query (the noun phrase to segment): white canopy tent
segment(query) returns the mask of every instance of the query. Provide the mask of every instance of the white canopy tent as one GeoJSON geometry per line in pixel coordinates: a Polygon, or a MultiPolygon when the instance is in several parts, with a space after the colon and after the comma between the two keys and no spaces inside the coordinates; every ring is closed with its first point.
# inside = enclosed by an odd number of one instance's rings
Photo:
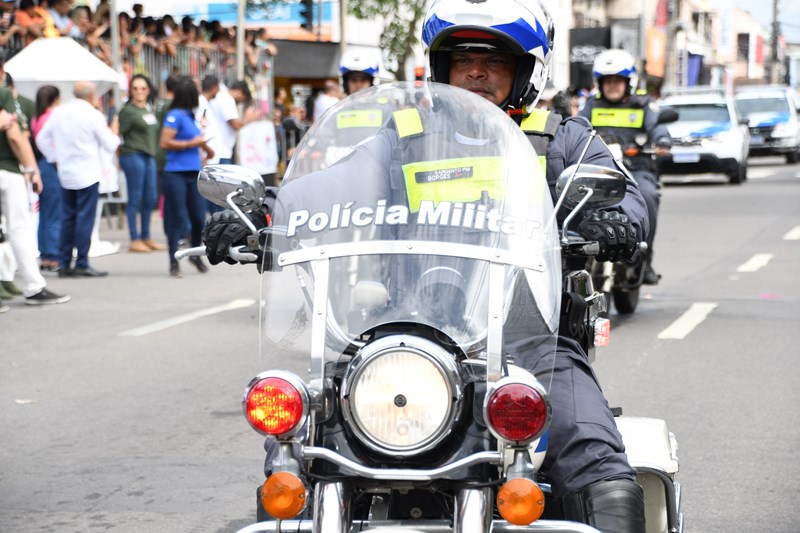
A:
{"type": "Polygon", "coordinates": [[[69,37],[37,39],[9,60],[5,65],[5,69],[13,77],[16,89],[21,94],[34,100],[39,87],[43,85],[53,85],[59,88],[63,102],[72,98],[74,83],[78,81],[90,81],[96,84],[96,95],[101,95],[121,83],[121,78],[113,69],[69,37]]]}
{"type": "MultiPolygon", "coordinates": [[[[35,101],[36,93],[41,85],[54,85],[59,89],[62,102],[73,98],[74,83],[78,81],[89,81],[95,83],[98,97],[121,83],[121,78],[113,69],[69,37],[37,39],[9,60],[5,65],[5,69],[13,78],[17,92],[35,101]]],[[[99,225],[104,197],[98,205],[97,215],[92,235],[89,257],[95,257],[115,253],[119,250],[121,244],[101,240],[99,236],[99,225]]],[[[107,169],[108,175],[101,179],[101,193],[108,193],[119,189],[119,171],[112,154],[108,154],[107,169]]]]}

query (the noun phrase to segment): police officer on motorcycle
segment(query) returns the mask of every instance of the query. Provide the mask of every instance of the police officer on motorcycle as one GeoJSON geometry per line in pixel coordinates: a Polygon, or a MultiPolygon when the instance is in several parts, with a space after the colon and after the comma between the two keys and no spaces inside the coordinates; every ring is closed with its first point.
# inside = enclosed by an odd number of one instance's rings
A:
{"type": "Polygon", "coordinates": [[[358,91],[372,86],[379,71],[379,66],[377,62],[365,52],[354,50],[346,51],[340,63],[340,73],[343,89],[346,95],[351,95],[358,91]]]}
{"type": "MultiPolygon", "coordinates": [[[[593,67],[593,74],[598,92],[594,98],[589,99],[579,113],[583,117],[588,118],[603,138],[616,137],[623,142],[622,148],[654,145],[656,157],[668,155],[672,142],[666,126],[658,124],[658,108],[656,102],[643,91],[637,91],[637,77],[634,57],[624,50],[614,49],[604,51],[596,57],[593,67]]],[[[643,283],[656,284],[660,278],[651,265],[660,199],[656,162],[649,151],[638,150],[636,154],[627,158],[640,190],[645,200],[650,221],[650,232],[646,240],[648,246],[643,283]]]]}
{"type": "MultiPolygon", "coordinates": [[[[577,117],[563,118],[535,108],[535,103],[549,76],[553,42],[553,22],[537,0],[435,0],[430,7],[423,24],[423,38],[429,50],[431,79],[468,90],[500,106],[519,124],[536,150],[554,196],[553,184],[566,167],[576,163],[586,148],[584,162],[612,167],[616,164],[605,146],[596,138],[588,145],[591,128],[587,120],[577,117]]],[[[561,506],[564,518],[588,524],[607,532],[643,532],[645,528],[643,493],[635,481],[635,472],[628,462],[621,436],[586,355],[574,339],[559,339],[551,396],[553,415],[549,433],[549,445],[542,471],[552,485],[554,498],[561,506]]],[[[604,211],[601,216],[582,221],[578,229],[587,239],[600,242],[601,260],[630,260],[638,253],[635,244],[648,235],[649,227],[645,203],[634,181],[629,179],[627,193],[622,203],[604,211]]],[[[232,211],[224,211],[209,218],[203,237],[210,263],[233,262],[228,256],[229,247],[244,244],[250,232],[232,211]]],[[[264,209],[250,214],[256,227],[265,227],[275,197],[269,194],[264,209]]],[[[357,172],[340,172],[352,178],[357,189],[357,172]]],[[[336,166],[349,164],[345,158],[336,166]]]]}
{"type": "MultiPolygon", "coordinates": [[[[327,123],[338,130],[338,134],[329,136],[337,140],[338,145],[322,146],[314,147],[327,165],[331,165],[352,151],[353,146],[362,140],[378,131],[390,117],[380,102],[365,102],[360,106],[351,106],[344,111],[333,108],[336,115],[335,119],[327,123]]],[[[349,96],[374,85],[379,72],[379,65],[375,58],[360,50],[349,50],[344,54],[340,63],[340,74],[342,86],[345,92],[349,96]]],[[[305,173],[306,169],[293,169],[292,171],[305,173]]]]}

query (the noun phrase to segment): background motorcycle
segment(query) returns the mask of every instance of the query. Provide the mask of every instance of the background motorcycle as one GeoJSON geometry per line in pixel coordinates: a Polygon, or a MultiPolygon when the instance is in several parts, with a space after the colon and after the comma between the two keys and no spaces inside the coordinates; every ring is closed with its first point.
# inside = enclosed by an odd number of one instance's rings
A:
{"type": "MultiPolygon", "coordinates": [[[[633,313],[638,305],[640,293],[650,261],[650,255],[644,247],[638,260],[631,264],[623,262],[593,262],[586,267],[591,273],[596,286],[609,297],[618,313],[623,314],[633,313]]],[[[631,140],[627,141],[621,136],[600,132],[601,137],[620,166],[625,171],[636,181],[647,179],[657,182],[659,178],[656,172],[655,159],[655,150],[645,133],[638,134],[631,140]],[[652,163],[645,168],[633,164],[633,158],[649,158],[652,163]]],[[[659,113],[658,124],[672,123],[678,119],[678,114],[673,110],[664,110],[659,113]]]]}

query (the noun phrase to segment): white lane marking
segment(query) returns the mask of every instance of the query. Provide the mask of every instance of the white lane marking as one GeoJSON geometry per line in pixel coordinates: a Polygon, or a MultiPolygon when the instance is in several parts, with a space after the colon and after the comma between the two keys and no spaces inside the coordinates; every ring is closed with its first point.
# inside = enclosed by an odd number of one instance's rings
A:
{"type": "Polygon", "coordinates": [[[119,336],[141,336],[163,330],[184,323],[204,317],[228,311],[251,306],[256,302],[251,299],[237,299],[227,304],[175,317],[145,326],[121,332],[119,336]]]}
{"type": "Polygon", "coordinates": [[[657,338],[662,339],[683,339],[695,328],[702,323],[711,311],[717,307],[717,303],[695,303],[680,317],[669,326],[658,334],[657,338]]]}
{"type": "Polygon", "coordinates": [[[796,226],[791,230],[784,235],[783,238],[785,240],[800,240],[800,226],[796,226]]]}
{"type": "Polygon", "coordinates": [[[763,253],[761,254],[757,254],[752,257],[746,262],[738,267],[736,270],[738,272],[754,272],[767,265],[770,260],[774,257],[774,254],[767,254],[763,253]]]}

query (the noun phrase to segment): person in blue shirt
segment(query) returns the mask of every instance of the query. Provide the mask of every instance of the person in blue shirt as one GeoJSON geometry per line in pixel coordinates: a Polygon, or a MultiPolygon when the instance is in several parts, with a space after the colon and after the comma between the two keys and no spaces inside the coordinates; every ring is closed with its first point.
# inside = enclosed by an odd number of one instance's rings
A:
{"type": "MultiPolygon", "coordinates": [[[[180,268],[173,255],[178,251],[179,243],[184,234],[188,219],[191,229],[191,246],[201,245],[201,235],[204,225],[206,203],[196,187],[196,179],[204,160],[214,157],[214,153],[205,140],[201,128],[196,124],[194,113],[199,104],[199,93],[197,85],[192,78],[186,76],[181,78],[175,89],[172,102],[165,118],[160,138],[160,147],[166,151],[166,160],[163,177],[164,211],[164,226],[168,242],[169,272],[171,277],[181,277],[180,268]]],[[[202,273],[207,272],[208,266],[198,257],[194,257],[189,260],[202,273]]]]}

